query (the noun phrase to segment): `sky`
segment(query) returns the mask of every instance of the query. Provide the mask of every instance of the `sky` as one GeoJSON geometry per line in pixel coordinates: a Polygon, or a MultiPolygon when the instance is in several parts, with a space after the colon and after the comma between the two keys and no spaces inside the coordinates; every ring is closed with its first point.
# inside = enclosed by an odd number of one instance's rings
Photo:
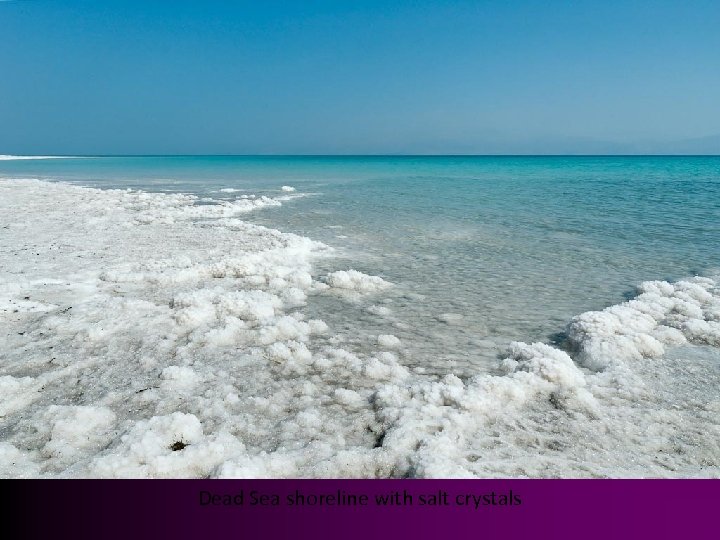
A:
{"type": "Polygon", "coordinates": [[[720,153],[720,2],[716,0],[654,1],[615,0],[475,1],[226,1],[0,0],[0,154],[427,154],[720,153]]]}

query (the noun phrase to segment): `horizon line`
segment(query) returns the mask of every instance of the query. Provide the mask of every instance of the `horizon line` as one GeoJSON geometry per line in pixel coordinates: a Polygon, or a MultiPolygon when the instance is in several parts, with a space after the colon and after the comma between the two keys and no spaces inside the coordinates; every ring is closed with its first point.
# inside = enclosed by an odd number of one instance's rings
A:
{"type": "Polygon", "coordinates": [[[46,153],[42,154],[0,154],[0,156],[7,158],[31,158],[35,157],[48,159],[57,158],[92,158],[115,157],[720,157],[720,153],[650,153],[612,154],[544,153],[540,154],[520,153],[516,154],[508,153],[487,154],[477,153],[422,153],[418,154],[408,153],[330,153],[326,154],[318,153],[176,153],[158,154],[150,153],[146,154],[120,153],[96,154],[73,154],[46,153]]]}

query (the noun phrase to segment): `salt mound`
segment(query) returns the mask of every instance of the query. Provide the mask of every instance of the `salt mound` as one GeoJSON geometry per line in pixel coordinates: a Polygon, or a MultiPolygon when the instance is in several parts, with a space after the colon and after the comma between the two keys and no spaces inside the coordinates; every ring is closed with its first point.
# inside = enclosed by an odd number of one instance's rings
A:
{"type": "Polygon", "coordinates": [[[377,340],[380,347],[386,349],[395,349],[401,347],[401,341],[396,336],[392,335],[379,335],[377,340]]]}
{"type": "Polygon", "coordinates": [[[594,369],[602,369],[613,363],[663,356],[667,345],[677,345],[690,341],[718,346],[720,342],[720,318],[718,314],[720,303],[715,282],[706,278],[695,278],[671,284],[666,282],[645,282],[638,288],[641,294],[631,301],[599,311],[587,312],[573,319],[569,326],[569,339],[578,352],[578,360],[588,367],[594,369]]]}
{"type": "Polygon", "coordinates": [[[376,292],[387,288],[392,285],[378,276],[372,276],[351,269],[346,271],[338,271],[328,274],[326,278],[327,284],[334,288],[362,292],[376,292]]]}

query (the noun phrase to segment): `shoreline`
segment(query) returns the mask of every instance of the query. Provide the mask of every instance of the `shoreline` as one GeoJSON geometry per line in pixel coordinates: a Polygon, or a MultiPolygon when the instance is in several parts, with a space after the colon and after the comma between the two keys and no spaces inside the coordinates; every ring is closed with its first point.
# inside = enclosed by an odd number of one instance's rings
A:
{"type": "MultiPolygon", "coordinates": [[[[302,309],[318,294],[378,294],[391,285],[378,277],[339,269],[324,276],[314,275],[312,261],[329,249],[313,240],[241,221],[244,213],[283,203],[268,197],[197,206],[194,196],[77,187],[69,184],[29,180],[0,180],[3,222],[2,316],[8,332],[8,350],[0,371],[0,414],[8,424],[0,441],[0,476],[167,477],[241,477],[672,476],[720,476],[716,415],[720,402],[682,401],[669,378],[653,389],[650,373],[672,374],[678,368],[664,357],[665,349],[693,342],[720,345],[720,288],[713,278],[695,278],[674,283],[648,282],[633,301],[577,316],[569,325],[574,356],[545,344],[514,343],[503,362],[504,376],[482,375],[463,380],[453,375],[440,378],[411,373],[402,363],[402,346],[390,332],[378,336],[376,352],[366,355],[347,352],[322,320],[307,320],[302,309]],[[636,424],[639,417],[647,421],[651,435],[636,424]],[[605,429],[606,440],[593,433],[605,429]]],[[[712,366],[698,365],[696,386],[714,388],[712,366]]]]}

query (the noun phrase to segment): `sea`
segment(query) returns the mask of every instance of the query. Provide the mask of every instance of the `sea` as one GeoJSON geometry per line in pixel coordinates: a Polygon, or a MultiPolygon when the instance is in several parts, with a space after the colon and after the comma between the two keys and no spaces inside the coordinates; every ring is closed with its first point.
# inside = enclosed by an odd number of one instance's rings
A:
{"type": "MultiPolygon", "coordinates": [[[[714,275],[720,267],[720,157],[630,156],[626,157],[382,156],[197,156],[97,157],[0,161],[0,178],[37,178],[95,187],[195,194],[209,204],[248,195],[276,196],[286,184],[300,196],[243,218],[262,225],[306,236],[335,248],[335,259],[318,264],[377,275],[398,286],[384,302],[396,335],[411,345],[410,361],[434,371],[492,369],[511,340],[558,342],[570,318],[585,311],[602,309],[633,297],[637,286],[645,280],[674,280],[696,275],[714,275]]],[[[313,308],[362,342],[364,334],[377,334],[389,319],[343,303],[322,302],[313,308]]]]}
{"type": "MultiPolygon", "coordinates": [[[[0,366],[18,397],[12,427],[0,432],[7,460],[24,458],[30,475],[139,476],[720,476],[719,422],[720,342],[720,156],[36,156],[31,159],[0,157],[0,189],[29,208],[10,207],[4,246],[32,245],[32,217],[66,213],[38,226],[42,238],[64,237],[82,246],[83,217],[72,215],[74,197],[108,238],[103,246],[82,255],[100,276],[71,274],[73,260],[66,252],[67,287],[97,291],[85,304],[50,321],[62,336],[52,343],[46,314],[57,307],[28,308],[27,319],[13,319],[13,359],[0,366]],[[115,388],[107,381],[122,374],[100,375],[87,385],[108,385],[92,404],[88,396],[67,404],[73,414],[90,414],[117,429],[75,462],[46,457],[38,433],[49,432],[42,410],[67,394],[68,386],[26,405],[20,389],[44,380],[37,369],[22,369],[23,354],[39,358],[50,344],[106,370],[102,362],[136,346],[134,370],[148,372],[142,388],[115,388]],[[130,443],[158,430],[170,438],[177,421],[190,433],[186,438],[234,449],[221,458],[198,457],[192,468],[151,468],[145,454],[131,469],[117,464],[138,449],[130,443]],[[227,254],[227,269],[250,233],[270,246],[310,239],[323,249],[290,248],[264,259],[252,282],[247,270],[217,271],[219,254],[204,263],[202,254],[216,248],[227,254]],[[137,336],[139,322],[169,336],[151,347],[137,336]],[[222,391],[234,368],[260,374],[255,386],[242,376],[222,391]],[[195,396],[192,407],[179,404],[172,390],[195,396]],[[118,396],[138,402],[132,414],[115,403],[118,396]],[[127,262],[120,242],[142,242],[145,229],[148,246],[127,246],[127,262]],[[115,310],[124,330],[109,336],[115,310]],[[145,261],[152,248],[162,255],[155,264],[145,261]],[[242,448],[222,446],[226,435],[242,448]],[[326,324],[325,337],[308,337],[326,324]],[[284,372],[267,358],[288,363],[284,372]],[[288,324],[294,305],[303,307],[288,324]],[[182,237],[189,238],[186,262],[182,237]]],[[[43,263],[17,263],[4,274],[8,302],[34,301],[30,277],[45,278],[56,252],[49,252],[43,263]]],[[[44,306],[60,306],[70,293],[49,292],[38,301],[44,306]]]]}

